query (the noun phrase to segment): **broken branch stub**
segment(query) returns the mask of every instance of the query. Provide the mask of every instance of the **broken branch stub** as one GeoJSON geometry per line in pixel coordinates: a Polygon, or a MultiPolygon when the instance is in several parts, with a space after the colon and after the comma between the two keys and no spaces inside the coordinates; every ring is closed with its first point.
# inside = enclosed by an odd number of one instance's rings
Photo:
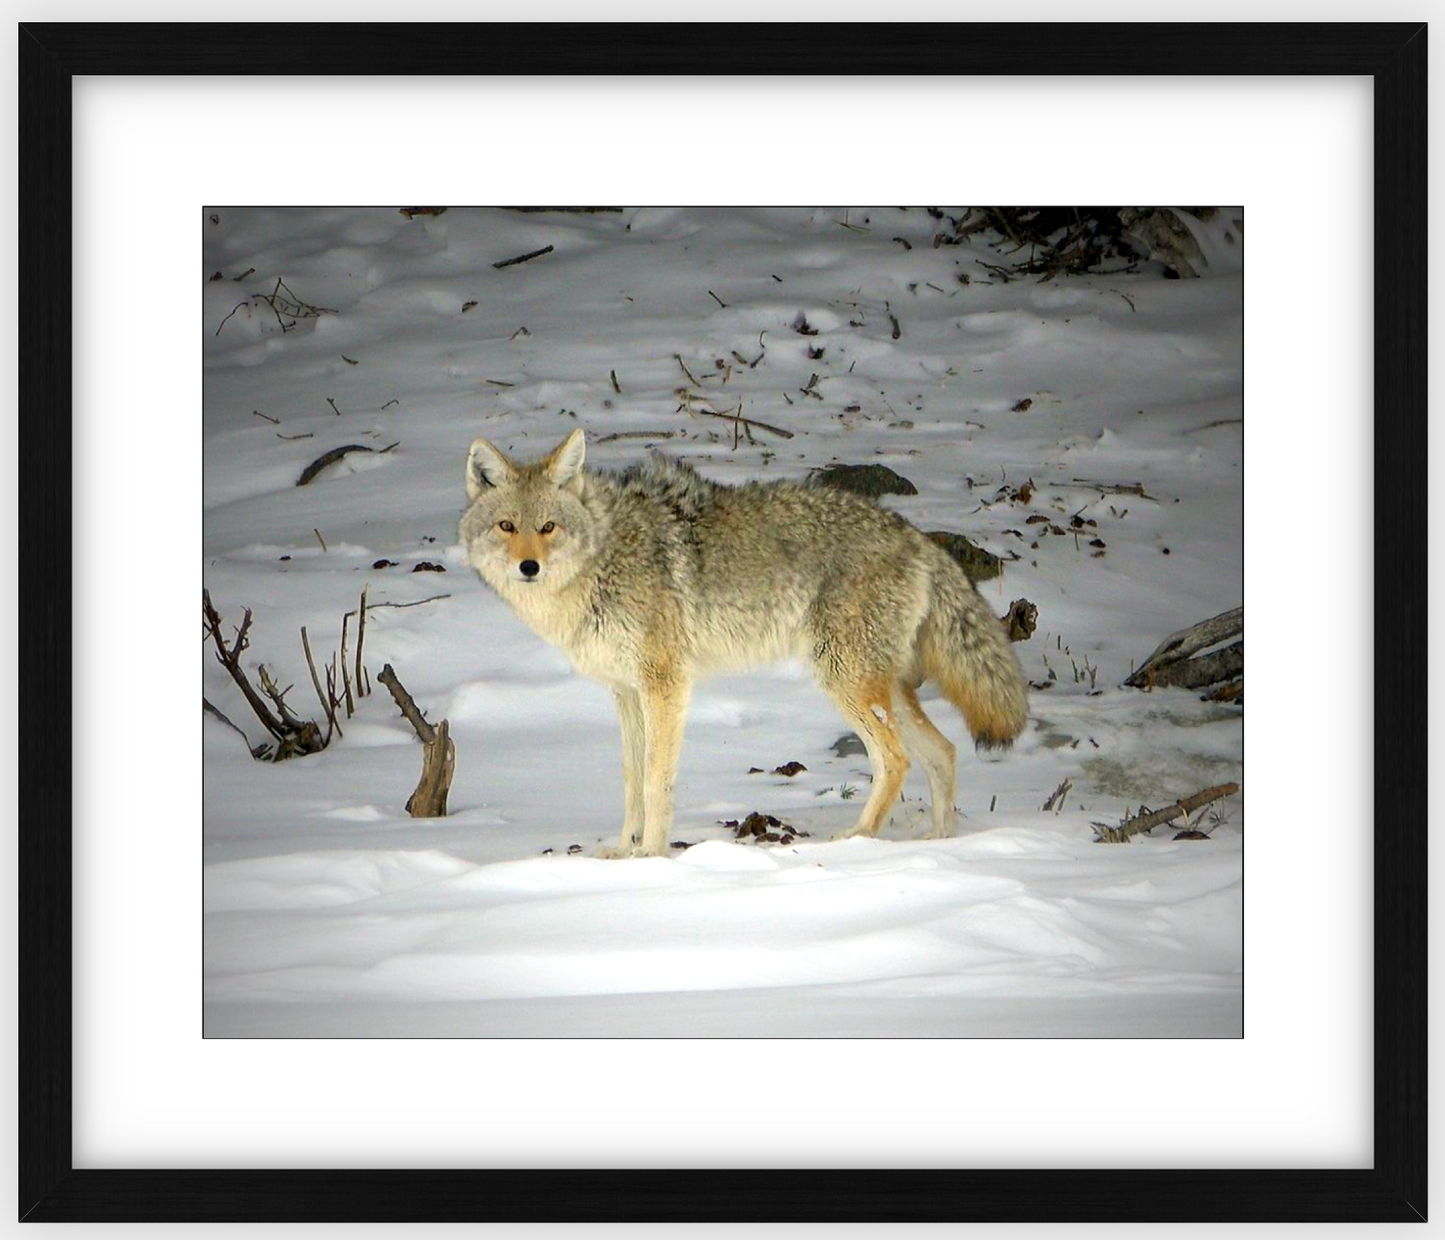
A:
{"type": "Polygon", "coordinates": [[[423,769],[417,786],[404,807],[412,817],[444,817],[447,813],[447,800],[455,765],[455,747],[449,735],[449,721],[445,720],[434,726],[427,722],[410,694],[401,683],[388,662],[376,679],[387,687],[402,714],[412,726],[424,746],[423,769]]]}

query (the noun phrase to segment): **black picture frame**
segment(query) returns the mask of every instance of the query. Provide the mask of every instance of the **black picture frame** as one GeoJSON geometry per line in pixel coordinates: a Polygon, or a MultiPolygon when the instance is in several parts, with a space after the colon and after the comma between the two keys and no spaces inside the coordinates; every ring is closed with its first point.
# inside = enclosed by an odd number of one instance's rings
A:
{"type": "Polygon", "coordinates": [[[20,639],[21,785],[19,797],[19,1218],[36,1221],[944,1221],[1422,1221],[1426,1214],[1426,114],[1425,24],[809,25],[556,25],[514,28],[501,40],[494,25],[21,24],[19,28],[20,284],[20,639]],[[1374,77],[1375,204],[1374,401],[1376,582],[1375,649],[1374,932],[1374,1167],[1355,1170],[839,1170],[104,1170],[72,1168],[71,760],[67,745],[71,688],[71,574],[53,558],[71,534],[71,79],[74,74],[795,74],[800,64],[833,74],[1354,74],[1374,77]]]}

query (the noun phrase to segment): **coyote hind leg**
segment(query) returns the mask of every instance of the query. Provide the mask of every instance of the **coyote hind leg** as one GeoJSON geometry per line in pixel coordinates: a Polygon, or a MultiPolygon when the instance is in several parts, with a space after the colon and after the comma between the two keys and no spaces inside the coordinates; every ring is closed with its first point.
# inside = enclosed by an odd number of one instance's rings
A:
{"type": "Polygon", "coordinates": [[[923,710],[914,687],[902,683],[896,693],[901,702],[898,718],[899,730],[906,752],[923,764],[929,785],[932,825],[924,838],[948,838],[954,834],[954,810],[956,749],[943,733],[939,731],[923,710]]]}
{"type": "Polygon", "coordinates": [[[876,836],[900,794],[909,763],[900,740],[898,722],[894,708],[895,685],[891,676],[877,675],[849,684],[825,681],[823,686],[845,717],[855,728],[863,740],[872,766],[872,790],[856,824],[835,838],[846,838],[857,835],[876,836]]]}

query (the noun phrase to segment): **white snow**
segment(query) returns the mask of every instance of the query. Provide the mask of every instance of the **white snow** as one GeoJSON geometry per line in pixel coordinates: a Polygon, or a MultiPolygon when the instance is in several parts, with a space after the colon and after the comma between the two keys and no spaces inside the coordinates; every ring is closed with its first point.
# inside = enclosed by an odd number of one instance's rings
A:
{"type": "MultiPolygon", "coordinates": [[[[1144,694],[1116,686],[1171,631],[1242,602],[1242,245],[1222,242],[1230,212],[1195,228],[1214,266],[1203,280],[1164,280],[1151,264],[1137,274],[986,284],[996,250],[931,245],[939,223],[917,208],[843,210],[645,209],[587,216],[462,209],[409,221],[393,209],[218,209],[205,227],[205,583],[228,624],[254,610],[248,665],[272,667],[298,713],[316,714],[298,629],[327,657],[364,584],[372,603],[428,603],[368,612],[365,657],[375,689],[325,753],[275,765],[253,761],[234,731],[205,716],[205,1025],[208,1036],[1238,1036],[1241,1030],[1242,798],[1226,801],[1209,842],[1173,841],[1170,827],[1127,845],[1095,845],[1092,826],[1241,775],[1241,712],[1175,689],[1144,694]],[[609,692],[577,675],[465,569],[455,547],[466,447],[478,433],[524,456],[543,452],[579,424],[588,430],[590,467],[623,467],[658,446],[720,481],[797,476],[832,460],[889,464],[920,491],[885,501],[924,529],[951,528],[1018,560],[983,590],[1000,614],[1019,596],[1039,606],[1039,632],[1018,648],[1034,691],[1029,730],[1005,756],[960,751],[958,837],[924,842],[927,788],[916,770],[883,839],[828,842],[866,799],[868,763],[823,695],[796,664],[714,679],[697,689],[679,774],[674,839],[693,845],[665,859],[602,862],[587,855],[618,834],[622,804],[620,741],[609,692]],[[432,720],[449,717],[459,757],[447,819],[412,821],[401,808],[420,774],[420,747],[374,676],[389,661],[432,720]],[[676,411],[684,377],[679,354],[712,403],[797,432],[734,445],[729,423],[676,411]],[[758,809],[811,834],[786,847],[736,843],[722,824],[758,809]],[[269,308],[235,305],[278,280],[325,313],[284,332],[269,308]],[[400,442],[390,453],[353,453],[298,489],[301,469],[331,447],[400,442]],[[1098,523],[1077,539],[1038,532],[1079,512],[1098,523]],[[1150,498],[1081,488],[1077,480],[1141,484],[1150,498]],[[1061,813],[1038,808],[1066,776],[1075,782],[1061,813]],[[551,244],[555,252],[499,271],[491,264],[551,244]],[[636,431],[672,431],[668,440],[600,439],[636,431]],[[792,759],[808,768],[792,779],[763,773],[792,759]],[[1028,502],[995,497],[1032,479],[1028,502]]],[[[207,649],[203,691],[257,742],[261,729],[207,649]]],[[[933,699],[938,724],[961,743],[962,720],[933,699]]]]}

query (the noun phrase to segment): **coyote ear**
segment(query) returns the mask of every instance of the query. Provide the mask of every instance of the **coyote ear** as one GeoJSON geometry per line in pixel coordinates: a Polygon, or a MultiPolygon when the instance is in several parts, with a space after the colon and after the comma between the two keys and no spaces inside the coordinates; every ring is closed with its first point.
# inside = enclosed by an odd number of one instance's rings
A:
{"type": "Polygon", "coordinates": [[[478,438],[473,441],[469,451],[466,469],[466,486],[469,499],[475,501],[488,489],[509,483],[516,477],[516,471],[509,459],[485,438],[478,438]]]}
{"type": "Polygon", "coordinates": [[[549,479],[560,488],[572,485],[574,490],[579,481],[585,458],[585,434],[579,427],[545,459],[545,471],[549,479]]]}

